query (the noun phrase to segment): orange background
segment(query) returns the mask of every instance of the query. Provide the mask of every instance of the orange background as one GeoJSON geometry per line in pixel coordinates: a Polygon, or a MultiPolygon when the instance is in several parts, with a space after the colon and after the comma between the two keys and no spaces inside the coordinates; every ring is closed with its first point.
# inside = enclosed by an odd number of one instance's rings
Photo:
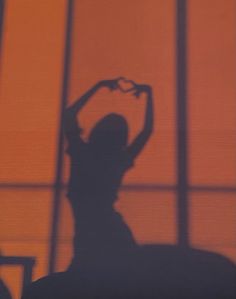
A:
{"type": "MultiPolygon", "coordinates": [[[[34,271],[34,279],[47,274],[48,268],[50,234],[52,219],[53,184],[55,177],[58,125],[63,73],[67,0],[36,1],[26,0],[8,1],[5,11],[0,86],[0,135],[2,140],[0,150],[1,163],[0,180],[0,226],[1,254],[6,255],[35,256],[37,261],[34,271]],[[24,184],[25,188],[14,188],[10,185],[24,184]],[[32,184],[45,186],[33,189],[32,184]]],[[[177,243],[176,175],[176,0],[118,1],[95,0],[74,1],[71,64],[68,101],[72,102],[99,80],[112,78],[122,75],[138,82],[151,84],[154,90],[155,126],[152,138],[125,179],[125,185],[135,184],[145,186],[147,191],[122,190],[116,208],[121,212],[139,243],[164,243],[173,244],[177,243]],[[157,188],[148,190],[149,185],[157,188]]],[[[235,136],[236,76],[235,62],[236,57],[235,24],[236,4],[234,0],[188,0],[187,23],[188,42],[187,47],[187,74],[188,130],[190,242],[192,246],[211,250],[225,255],[236,262],[236,185],[236,140],[235,136]]],[[[85,129],[85,138],[95,121],[110,110],[123,113],[130,123],[130,141],[142,126],[144,99],[135,100],[130,96],[103,90],[96,95],[82,112],[80,123],[85,129]]],[[[60,215],[56,270],[64,270],[70,261],[72,230],[71,211],[63,194],[60,215]]],[[[5,267],[0,272],[16,299],[20,290],[21,269],[5,267]]],[[[68,160],[65,156],[65,166],[64,181],[68,176],[68,160]]]]}

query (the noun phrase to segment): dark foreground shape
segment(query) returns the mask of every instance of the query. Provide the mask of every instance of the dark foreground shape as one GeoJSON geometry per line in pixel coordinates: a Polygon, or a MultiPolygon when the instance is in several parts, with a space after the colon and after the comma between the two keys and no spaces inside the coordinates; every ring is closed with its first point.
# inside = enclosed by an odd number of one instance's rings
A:
{"type": "Polygon", "coordinates": [[[116,299],[135,298],[186,299],[236,299],[236,269],[235,265],[225,258],[219,255],[204,251],[191,249],[181,249],[175,246],[142,246],[132,251],[113,255],[113,256],[98,254],[94,256],[81,257],[81,262],[76,271],[71,269],[66,272],[58,273],[45,277],[31,284],[21,299],[77,299],[81,298],[85,299],[112,298],[116,299]]]}
{"type": "Polygon", "coordinates": [[[10,299],[12,298],[10,292],[2,279],[0,279],[0,298],[3,299],[10,299]]]}

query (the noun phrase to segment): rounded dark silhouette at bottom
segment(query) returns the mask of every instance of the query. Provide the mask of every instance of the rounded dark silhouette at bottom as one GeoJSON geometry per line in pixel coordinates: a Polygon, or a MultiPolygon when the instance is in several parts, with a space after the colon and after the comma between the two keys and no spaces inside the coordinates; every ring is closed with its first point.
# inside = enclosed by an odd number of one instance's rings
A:
{"type": "Polygon", "coordinates": [[[112,299],[139,298],[146,299],[150,298],[163,299],[236,299],[236,268],[229,260],[219,255],[204,251],[191,249],[181,249],[176,246],[162,246],[154,245],[152,246],[141,246],[134,250],[118,253],[111,256],[104,256],[102,252],[95,257],[89,256],[82,258],[77,270],[69,269],[68,271],[54,274],[43,278],[33,283],[26,291],[22,299],[82,299],[108,298],[112,299]]]}
{"type": "Polygon", "coordinates": [[[56,273],[32,283],[23,295],[22,299],[104,299],[147,298],[166,299],[236,299],[236,267],[228,259],[216,254],[204,251],[177,246],[165,245],[140,246],[136,243],[130,230],[119,213],[115,210],[113,206],[118,197],[118,192],[124,175],[134,164],[134,160],[142,150],[149,139],[153,130],[153,114],[152,91],[151,87],[147,85],[138,85],[132,81],[119,78],[115,80],[100,81],[71,106],[66,109],[64,122],[68,146],[67,152],[71,161],[68,196],[72,209],[75,222],[74,255],[71,265],[66,272],[56,273]],[[107,87],[111,90],[119,89],[123,92],[132,92],[137,99],[141,94],[145,94],[146,104],[146,109],[143,129],[129,145],[128,143],[128,125],[123,116],[112,113],[106,116],[95,125],[87,142],[82,137],[82,129],[78,126],[77,115],[92,96],[102,87],[107,87]]]}

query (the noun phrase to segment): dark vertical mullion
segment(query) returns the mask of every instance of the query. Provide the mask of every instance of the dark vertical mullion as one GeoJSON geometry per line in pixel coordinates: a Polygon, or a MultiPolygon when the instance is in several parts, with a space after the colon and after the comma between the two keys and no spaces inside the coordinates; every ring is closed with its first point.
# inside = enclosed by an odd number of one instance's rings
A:
{"type": "Polygon", "coordinates": [[[187,0],[177,0],[177,8],[176,25],[177,33],[176,31],[177,41],[177,68],[176,72],[177,76],[177,171],[178,189],[177,193],[178,207],[178,242],[180,246],[188,246],[189,242],[188,225],[188,211],[187,188],[188,184],[187,169],[187,122],[187,94],[186,90],[187,82],[187,6],[187,0]]]}
{"type": "Polygon", "coordinates": [[[3,27],[4,10],[5,6],[5,0],[0,0],[0,52],[1,54],[2,43],[3,27]]]}
{"type": "Polygon", "coordinates": [[[55,268],[58,231],[59,215],[60,209],[61,195],[63,176],[63,143],[64,139],[63,134],[63,115],[67,100],[68,96],[69,74],[70,65],[71,43],[72,26],[73,6],[73,0],[68,0],[66,32],[65,44],[64,59],[64,72],[62,85],[61,104],[61,108],[59,121],[58,142],[57,150],[56,171],[55,175],[54,188],[52,213],[52,223],[50,244],[49,261],[49,273],[54,272],[55,268]]]}

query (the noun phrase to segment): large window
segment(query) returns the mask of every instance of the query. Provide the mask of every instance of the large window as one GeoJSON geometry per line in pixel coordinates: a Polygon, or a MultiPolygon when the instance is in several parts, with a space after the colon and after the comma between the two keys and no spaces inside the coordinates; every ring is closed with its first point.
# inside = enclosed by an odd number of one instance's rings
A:
{"type": "MultiPolygon", "coordinates": [[[[60,142],[60,111],[65,100],[69,103],[73,102],[85,91],[99,80],[113,78],[121,75],[139,82],[145,82],[153,85],[155,110],[155,129],[150,141],[125,178],[116,207],[124,217],[131,229],[138,243],[162,243],[201,248],[220,253],[236,262],[236,105],[235,34],[236,4],[234,0],[147,0],[110,2],[106,0],[42,1],[6,1],[2,41],[0,93],[1,97],[0,122],[1,145],[0,150],[1,166],[0,179],[1,233],[1,254],[8,256],[36,256],[33,279],[46,275],[49,271],[64,270],[70,261],[72,250],[73,221],[64,186],[68,178],[68,157],[60,155],[64,145],[60,142]],[[71,19],[67,23],[68,13],[71,19]]],[[[82,113],[80,121],[86,137],[95,122],[103,115],[112,111],[123,113],[129,122],[131,141],[142,126],[144,104],[142,99],[136,101],[131,96],[101,91],[91,101],[82,113]]],[[[17,269],[4,268],[1,273],[16,297],[19,290],[17,269]]]]}

